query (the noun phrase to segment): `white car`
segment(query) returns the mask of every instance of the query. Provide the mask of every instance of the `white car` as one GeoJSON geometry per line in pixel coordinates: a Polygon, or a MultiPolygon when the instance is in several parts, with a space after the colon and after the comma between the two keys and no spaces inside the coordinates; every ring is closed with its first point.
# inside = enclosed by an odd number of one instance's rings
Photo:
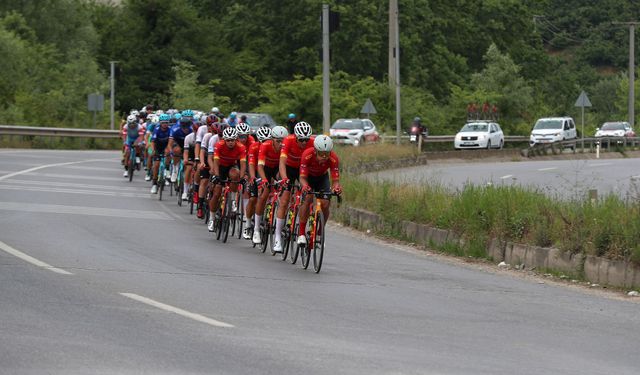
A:
{"type": "Polygon", "coordinates": [[[536,122],[530,136],[530,147],[539,144],[552,143],[576,139],[577,137],[577,133],[574,121],[571,117],[555,117],[551,118],[539,118],[536,122]]]}
{"type": "Polygon", "coordinates": [[[334,142],[340,144],[348,144],[356,146],[371,142],[377,142],[380,138],[375,126],[371,120],[367,119],[338,119],[332,126],[330,129],[330,135],[334,142]]]}
{"type": "Polygon", "coordinates": [[[595,137],[636,137],[635,133],[628,122],[605,122],[600,129],[599,127],[595,133],[595,137]]]}
{"type": "Polygon", "coordinates": [[[456,135],[454,141],[454,149],[483,148],[494,148],[501,149],[504,144],[504,135],[498,123],[493,122],[483,121],[476,121],[465,124],[462,128],[456,135]]]}

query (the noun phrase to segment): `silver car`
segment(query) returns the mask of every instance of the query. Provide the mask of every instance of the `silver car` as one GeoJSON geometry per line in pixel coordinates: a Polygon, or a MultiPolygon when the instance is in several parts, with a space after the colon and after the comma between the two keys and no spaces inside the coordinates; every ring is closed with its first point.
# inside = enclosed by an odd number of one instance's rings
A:
{"type": "Polygon", "coordinates": [[[371,142],[378,142],[380,138],[375,126],[371,120],[367,119],[338,119],[332,126],[330,130],[330,135],[334,142],[340,144],[347,144],[357,146],[371,142]]]}

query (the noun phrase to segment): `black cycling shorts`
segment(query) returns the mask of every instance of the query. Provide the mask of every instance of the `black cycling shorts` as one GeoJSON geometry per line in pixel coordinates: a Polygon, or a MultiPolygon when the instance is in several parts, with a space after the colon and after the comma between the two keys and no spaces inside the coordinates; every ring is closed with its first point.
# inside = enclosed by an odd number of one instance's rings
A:
{"type": "Polygon", "coordinates": [[[329,178],[329,174],[325,173],[324,175],[320,176],[308,176],[307,178],[309,185],[313,191],[326,193],[319,197],[321,199],[330,199],[331,193],[331,188],[329,178]]]}
{"type": "MultiPolygon", "coordinates": [[[[290,180],[285,188],[286,191],[291,191],[294,185],[294,183],[297,179],[299,182],[299,168],[295,168],[288,165],[286,165],[286,172],[287,176],[286,177],[290,180]]],[[[285,176],[281,176],[282,179],[285,176]]]]}

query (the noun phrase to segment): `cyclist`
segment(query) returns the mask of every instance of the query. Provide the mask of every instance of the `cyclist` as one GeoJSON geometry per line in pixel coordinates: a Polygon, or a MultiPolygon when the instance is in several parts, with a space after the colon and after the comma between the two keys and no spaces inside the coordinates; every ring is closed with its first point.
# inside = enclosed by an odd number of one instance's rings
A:
{"type": "Polygon", "coordinates": [[[312,126],[306,122],[300,121],[294,127],[294,133],[285,138],[281,151],[279,165],[279,171],[282,182],[285,186],[280,199],[276,219],[275,237],[273,252],[282,252],[281,234],[285,219],[294,182],[299,179],[300,158],[304,150],[312,148],[314,144],[314,139],[312,136],[312,126]]]}
{"type": "Polygon", "coordinates": [[[152,177],[151,164],[152,166],[152,147],[150,139],[154,132],[156,127],[158,126],[159,116],[155,114],[151,114],[148,118],[145,128],[146,128],[145,139],[145,144],[147,145],[146,150],[147,151],[145,157],[147,158],[146,167],[147,172],[145,177],[145,181],[150,181],[152,177]]]}
{"type": "MultiPolygon", "coordinates": [[[[343,191],[339,182],[339,160],[337,155],[332,151],[333,147],[333,142],[331,138],[325,135],[318,135],[314,141],[314,147],[304,151],[301,157],[300,168],[300,178],[301,188],[303,192],[308,192],[313,191],[326,193],[320,196],[322,211],[326,222],[329,218],[329,200],[331,192],[339,194],[343,191]],[[329,183],[329,173],[331,176],[331,186],[329,183]]],[[[309,209],[313,199],[313,195],[306,195],[306,196],[300,207],[300,221],[297,245],[306,245],[305,229],[309,214],[309,209]]]]}
{"type": "Polygon", "coordinates": [[[245,210],[243,237],[245,239],[251,239],[250,233],[251,233],[253,226],[253,217],[255,213],[255,208],[258,195],[258,188],[259,178],[257,170],[258,161],[261,144],[271,138],[271,129],[266,126],[260,128],[256,131],[256,135],[258,142],[254,142],[248,150],[248,173],[249,177],[248,181],[247,190],[249,194],[248,203],[245,210]]]}
{"type": "MultiPolygon", "coordinates": [[[[188,193],[189,187],[193,181],[191,173],[195,162],[196,140],[196,132],[192,132],[185,137],[184,142],[183,160],[184,166],[183,193],[181,199],[184,201],[188,200],[188,193]]],[[[195,188],[198,189],[197,185],[195,188]]],[[[200,127],[203,128],[207,127],[200,127]]]]}
{"type": "Polygon", "coordinates": [[[217,121],[217,117],[214,115],[208,115],[202,114],[201,121],[203,125],[198,128],[195,139],[195,151],[194,168],[196,168],[195,179],[195,184],[198,188],[197,194],[194,194],[194,203],[197,208],[197,218],[203,218],[202,203],[206,188],[206,183],[201,183],[203,178],[208,182],[209,174],[209,169],[207,163],[207,144],[212,134],[214,128],[213,124],[217,121]]]}
{"type": "MultiPolygon", "coordinates": [[[[236,126],[238,133],[238,142],[244,145],[247,151],[246,157],[248,161],[249,155],[249,150],[253,144],[257,143],[254,138],[251,134],[251,129],[248,124],[243,122],[239,122],[236,126]]],[[[247,217],[246,213],[248,202],[249,204],[250,198],[249,189],[243,189],[243,205],[242,209],[245,214],[245,222],[247,217]]],[[[241,176],[245,181],[249,179],[249,172],[248,168],[245,168],[246,174],[241,176]]]]}
{"type": "Polygon", "coordinates": [[[192,126],[193,111],[189,110],[184,110],[182,114],[177,113],[173,116],[178,120],[176,124],[172,126],[169,141],[169,147],[172,152],[173,157],[174,167],[171,173],[171,182],[177,181],[178,167],[184,148],[184,138],[193,131],[192,126]]]}
{"type": "MultiPolygon", "coordinates": [[[[222,190],[222,185],[220,181],[227,180],[239,182],[240,177],[244,175],[246,166],[246,147],[238,142],[238,133],[236,129],[232,127],[226,127],[223,132],[223,140],[218,142],[215,147],[210,173],[212,174],[211,181],[215,185],[213,191],[213,196],[209,203],[210,212],[217,214],[217,209],[219,206],[219,200],[222,190]],[[241,167],[238,171],[238,163],[241,167]]],[[[213,216],[208,225],[208,230],[214,232],[214,221],[213,216]]],[[[237,192],[238,184],[232,184],[230,187],[232,194],[237,192]]],[[[230,197],[233,202],[235,194],[230,197]]]]}
{"type": "Polygon", "coordinates": [[[294,127],[297,122],[298,122],[297,119],[296,114],[292,113],[290,113],[289,112],[287,121],[285,125],[285,126],[290,134],[293,134],[294,132],[294,127]]]}
{"type": "MultiPolygon", "coordinates": [[[[136,153],[140,156],[140,145],[143,144],[144,139],[143,138],[145,133],[144,128],[138,121],[135,115],[130,115],[127,117],[127,121],[123,129],[124,143],[125,151],[124,162],[125,160],[124,167],[125,171],[124,172],[123,177],[128,177],[129,173],[128,169],[129,165],[128,160],[129,160],[131,147],[136,147],[136,153]]],[[[136,157],[136,164],[140,163],[139,157],[136,157]]]]}
{"type": "Polygon", "coordinates": [[[271,188],[264,188],[274,182],[279,173],[279,165],[283,139],[284,140],[288,135],[287,129],[282,126],[275,126],[271,132],[271,139],[264,142],[260,147],[257,168],[258,176],[260,179],[260,184],[262,188],[257,201],[254,218],[254,228],[252,242],[258,244],[262,242],[261,234],[259,229],[271,188]]]}
{"type": "Polygon", "coordinates": [[[229,126],[234,127],[239,123],[239,121],[237,117],[237,112],[234,111],[230,113],[229,117],[226,122],[229,126]]]}
{"type": "MultiPolygon", "coordinates": [[[[168,171],[169,157],[170,150],[169,145],[169,140],[171,129],[169,125],[171,116],[167,114],[161,114],[159,117],[159,124],[155,129],[153,134],[151,137],[151,152],[153,156],[153,166],[152,174],[153,184],[151,190],[151,194],[156,194],[158,190],[158,174],[161,156],[163,152],[165,156],[165,171],[168,171]]],[[[168,180],[164,182],[168,185],[168,180]]]]}

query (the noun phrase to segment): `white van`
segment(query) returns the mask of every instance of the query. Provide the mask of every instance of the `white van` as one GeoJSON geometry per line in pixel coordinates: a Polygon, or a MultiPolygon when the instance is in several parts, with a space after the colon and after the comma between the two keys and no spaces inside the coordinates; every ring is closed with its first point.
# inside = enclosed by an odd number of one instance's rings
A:
{"type": "Polygon", "coordinates": [[[577,138],[577,133],[574,120],[570,117],[554,117],[552,118],[541,118],[537,120],[532,130],[530,137],[530,146],[533,146],[537,144],[541,144],[558,142],[575,139],[577,138]]]}

